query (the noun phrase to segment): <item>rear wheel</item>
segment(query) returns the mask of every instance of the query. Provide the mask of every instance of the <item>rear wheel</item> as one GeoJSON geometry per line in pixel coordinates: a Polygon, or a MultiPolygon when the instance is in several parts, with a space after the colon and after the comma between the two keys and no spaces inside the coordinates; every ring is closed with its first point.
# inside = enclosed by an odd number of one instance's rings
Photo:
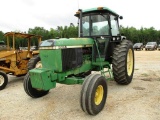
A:
{"type": "Polygon", "coordinates": [[[28,72],[25,77],[24,80],[23,84],[24,88],[24,89],[27,94],[28,95],[33,98],[36,98],[41,97],[47,94],[48,94],[49,90],[45,91],[40,89],[36,89],[32,87],[30,79],[29,72],[28,72]]]}
{"type": "Polygon", "coordinates": [[[91,115],[95,115],[97,114],[103,109],[106,102],[107,94],[107,84],[106,79],[102,76],[98,74],[92,74],[87,77],[86,78],[82,86],[80,102],[82,110],[87,113],[91,115]]]}
{"type": "Polygon", "coordinates": [[[6,86],[8,82],[8,78],[7,74],[2,71],[0,71],[0,90],[3,90],[6,86]]]}
{"type": "Polygon", "coordinates": [[[112,60],[113,68],[113,73],[115,81],[119,84],[127,85],[128,84],[132,81],[134,70],[134,55],[133,46],[131,42],[127,40],[123,40],[121,44],[116,47],[113,53],[113,62],[112,60]]]}

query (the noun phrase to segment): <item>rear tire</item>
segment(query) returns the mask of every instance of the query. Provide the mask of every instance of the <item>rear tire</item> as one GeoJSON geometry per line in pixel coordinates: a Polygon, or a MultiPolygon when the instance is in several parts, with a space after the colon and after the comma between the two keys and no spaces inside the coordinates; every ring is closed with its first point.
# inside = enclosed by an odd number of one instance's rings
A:
{"type": "Polygon", "coordinates": [[[125,85],[129,84],[132,80],[134,71],[134,54],[133,45],[130,41],[126,40],[123,40],[122,43],[115,48],[113,54],[113,59],[112,63],[113,67],[113,74],[115,81],[119,84],[125,85]]]}
{"type": "Polygon", "coordinates": [[[24,88],[24,89],[27,94],[28,95],[33,98],[36,98],[41,97],[47,94],[48,94],[49,90],[46,91],[33,88],[31,84],[29,73],[30,72],[28,72],[25,77],[24,80],[23,84],[24,88]]]}
{"type": "Polygon", "coordinates": [[[98,74],[92,74],[87,77],[86,78],[82,86],[80,102],[82,110],[87,113],[91,115],[95,115],[97,114],[103,109],[106,102],[107,94],[107,83],[106,79],[102,76],[98,74]]]}
{"type": "Polygon", "coordinates": [[[0,90],[3,90],[6,86],[8,83],[8,77],[6,73],[2,71],[0,71],[0,90]]]}

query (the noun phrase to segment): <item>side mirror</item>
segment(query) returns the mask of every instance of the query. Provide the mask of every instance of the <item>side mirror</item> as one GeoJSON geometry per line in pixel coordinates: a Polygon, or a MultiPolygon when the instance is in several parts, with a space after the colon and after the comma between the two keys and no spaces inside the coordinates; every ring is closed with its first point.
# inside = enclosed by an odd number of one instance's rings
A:
{"type": "Polygon", "coordinates": [[[123,19],[123,16],[118,17],[121,19],[123,19]]]}

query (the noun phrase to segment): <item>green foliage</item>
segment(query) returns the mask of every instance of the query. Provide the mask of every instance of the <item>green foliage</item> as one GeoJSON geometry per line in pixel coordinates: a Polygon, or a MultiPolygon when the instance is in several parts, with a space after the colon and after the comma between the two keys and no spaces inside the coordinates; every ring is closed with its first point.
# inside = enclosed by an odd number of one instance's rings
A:
{"type": "Polygon", "coordinates": [[[0,33],[0,41],[4,41],[4,34],[1,30],[0,33]]]}
{"type": "MultiPolygon", "coordinates": [[[[160,31],[155,29],[154,27],[146,28],[137,29],[133,27],[126,27],[120,26],[120,30],[121,34],[123,33],[127,38],[127,39],[132,41],[133,43],[140,42],[144,43],[145,44],[150,41],[154,41],[158,43],[160,43],[160,31]]],[[[58,37],[59,38],[71,38],[78,37],[78,26],[74,26],[73,24],[69,26],[57,26],[57,28],[55,29],[51,28],[50,30],[46,30],[45,28],[41,27],[29,28],[29,30],[25,33],[31,34],[40,35],[42,36],[42,40],[50,39],[54,39],[58,37]]],[[[16,41],[16,47],[22,46],[26,46],[27,42],[26,44],[23,40],[18,40],[20,41],[16,41]]],[[[1,30],[0,32],[0,41],[3,40],[6,42],[6,37],[5,39],[4,34],[1,30]]],[[[32,42],[32,45],[38,45],[37,40],[36,40],[32,42]]],[[[106,31],[106,28],[105,28],[101,30],[104,31],[106,31]]],[[[95,26],[94,30],[97,31],[97,29],[95,26]]],[[[10,32],[9,30],[8,32],[10,32]]],[[[19,30],[18,32],[20,32],[19,30]]],[[[95,32],[94,34],[96,34],[95,32]]]]}
{"type": "Polygon", "coordinates": [[[44,29],[43,27],[36,27],[32,29],[30,28],[28,31],[29,34],[33,34],[40,35],[42,36],[42,40],[51,39],[57,38],[57,37],[61,38],[65,38],[78,37],[78,29],[77,25],[76,28],[73,24],[72,26],[68,26],[70,27],[66,26],[62,27],[63,26],[57,26],[57,28],[55,29],[51,28],[49,31],[44,29]]]}
{"type": "MultiPolygon", "coordinates": [[[[31,29],[33,28],[29,28],[28,33],[29,34],[41,35],[42,36],[42,40],[50,39],[49,38],[49,31],[44,29],[43,27],[34,27],[36,28],[31,29]]],[[[33,42],[31,44],[35,46],[38,46],[38,41],[36,39],[38,38],[31,38],[34,39],[30,42],[33,42]]]]}
{"type": "Polygon", "coordinates": [[[125,27],[120,26],[121,30],[120,28],[121,33],[123,33],[127,38],[128,39],[132,41],[134,43],[141,42],[145,44],[148,42],[154,41],[155,42],[160,43],[160,31],[156,30],[155,29],[154,27],[146,28],[137,29],[133,27],[128,28],[130,27],[123,28],[125,27]]]}
{"type": "MultiPolygon", "coordinates": [[[[58,37],[59,38],[69,38],[78,37],[78,27],[73,25],[72,23],[68,28],[68,26],[64,26],[66,27],[59,26],[55,29],[51,28],[50,30],[47,30],[42,27],[28,28],[30,29],[26,32],[16,31],[13,32],[27,33],[30,34],[41,35],[42,37],[42,41],[45,40],[50,39],[54,39],[58,37]]],[[[26,47],[27,45],[27,41],[22,39],[23,38],[15,38],[19,40],[16,40],[16,45],[15,43],[17,50],[20,47],[26,47]]],[[[6,44],[6,37],[5,39],[4,34],[1,30],[0,33],[0,41],[3,41],[1,40],[5,41],[6,44]]],[[[39,46],[38,45],[38,41],[36,39],[38,38],[31,38],[34,39],[30,42],[32,42],[31,45],[39,46]]],[[[10,40],[10,46],[12,46],[12,40],[10,40]]],[[[8,32],[10,32],[9,30],[8,32]]],[[[10,37],[9,39],[11,39],[10,37]]]]}

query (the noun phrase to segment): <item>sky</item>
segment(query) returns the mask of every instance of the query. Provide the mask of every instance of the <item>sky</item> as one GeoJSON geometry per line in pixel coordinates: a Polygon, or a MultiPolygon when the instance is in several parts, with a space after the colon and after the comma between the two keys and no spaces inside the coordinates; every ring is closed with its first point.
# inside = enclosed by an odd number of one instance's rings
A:
{"type": "Polygon", "coordinates": [[[50,28],[56,29],[58,25],[59,26],[69,26],[71,22],[75,25],[77,25],[78,20],[74,15],[78,9],[85,9],[97,7],[107,7],[114,11],[120,15],[123,16],[123,20],[120,20],[120,25],[121,25],[125,27],[132,27],[132,26],[138,29],[142,28],[140,27],[147,28],[153,27],[157,30],[160,30],[160,9],[158,0],[1,0],[0,3],[0,31],[6,32],[15,31],[22,31],[20,32],[28,31],[29,28],[33,28],[37,26],[40,27],[44,27],[44,29],[50,30],[50,28]]]}

